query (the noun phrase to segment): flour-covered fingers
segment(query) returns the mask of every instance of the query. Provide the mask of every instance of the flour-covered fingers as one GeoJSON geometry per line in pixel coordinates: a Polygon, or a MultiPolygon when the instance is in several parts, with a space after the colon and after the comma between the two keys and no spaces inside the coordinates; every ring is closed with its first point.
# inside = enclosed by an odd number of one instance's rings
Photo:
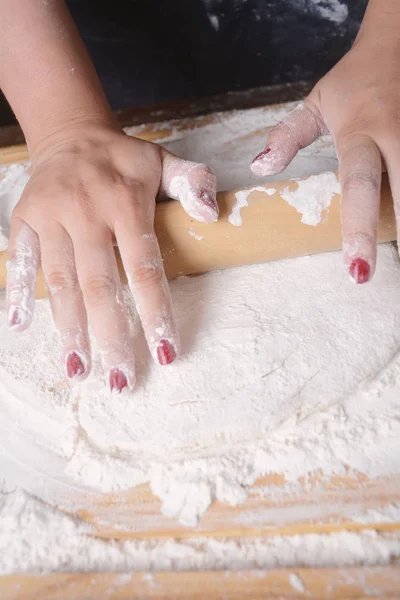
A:
{"type": "Polygon", "coordinates": [[[62,360],[67,375],[70,379],[81,381],[89,375],[91,366],[90,347],[88,335],[87,318],[81,290],[79,286],[76,270],[73,246],[70,237],[62,226],[56,223],[45,227],[40,233],[40,239],[42,267],[47,287],[55,324],[60,336],[62,360]]]}
{"type": "Polygon", "coordinates": [[[265,177],[280,173],[287,167],[296,155],[299,150],[309,145],[322,135],[328,133],[325,125],[317,109],[311,101],[307,99],[304,103],[299,104],[289,115],[275,126],[270,132],[267,141],[266,148],[254,158],[251,164],[251,169],[254,174],[261,177],[265,177]]]}
{"type": "Polygon", "coordinates": [[[160,195],[169,197],[180,201],[185,211],[192,217],[200,222],[209,223],[218,220],[219,210],[216,198],[216,178],[214,173],[206,165],[183,160],[162,149],[162,173],[160,189],[160,195]]]}
{"type": "Polygon", "coordinates": [[[117,393],[132,389],[135,383],[134,355],[132,349],[132,343],[129,326],[124,306],[122,288],[113,247],[111,230],[104,227],[91,228],[89,223],[85,229],[77,229],[71,235],[75,254],[78,279],[83,295],[89,322],[95,336],[111,391],[117,393]]]}
{"type": "Polygon", "coordinates": [[[116,228],[116,235],[124,267],[132,294],[142,323],[148,346],[154,360],[162,365],[167,365],[173,362],[180,352],[180,342],[174,317],[169,286],[164,271],[158,242],[154,232],[152,222],[135,220],[131,222],[127,221],[116,228]]]}
{"type": "Polygon", "coordinates": [[[366,283],[371,279],[375,271],[377,247],[377,233],[379,214],[380,195],[382,168],[380,151],[375,143],[369,136],[351,134],[337,140],[337,146],[342,197],[341,206],[341,211],[344,263],[352,281],[358,284],[366,283]]]}
{"type": "Polygon", "coordinates": [[[21,331],[27,328],[32,320],[34,309],[36,280],[40,261],[40,248],[38,235],[28,224],[17,217],[13,217],[11,225],[8,252],[7,271],[6,302],[9,326],[16,331],[21,331]]]}

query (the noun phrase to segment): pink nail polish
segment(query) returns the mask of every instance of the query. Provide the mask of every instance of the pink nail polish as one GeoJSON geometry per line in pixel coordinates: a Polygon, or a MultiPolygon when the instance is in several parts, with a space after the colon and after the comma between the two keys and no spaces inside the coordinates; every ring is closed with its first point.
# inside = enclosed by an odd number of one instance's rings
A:
{"type": "Polygon", "coordinates": [[[199,197],[204,205],[205,205],[211,208],[218,213],[218,205],[216,201],[212,195],[208,191],[203,189],[199,193],[199,197]]]}
{"type": "Polygon", "coordinates": [[[370,273],[370,267],[369,263],[365,260],[361,258],[356,258],[358,259],[353,260],[351,264],[349,269],[349,273],[353,281],[358,284],[362,284],[369,281],[370,273]]]}
{"type": "Polygon", "coordinates": [[[176,352],[174,348],[171,343],[167,340],[161,340],[157,349],[157,357],[160,364],[164,366],[170,364],[175,360],[176,356],[176,352]]]}
{"type": "Polygon", "coordinates": [[[22,316],[20,310],[16,307],[13,312],[9,320],[9,326],[11,327],[15,327],[22,324],[22,316]]]}
{"type": "Polygon", "coordinates": [[[254,164],[255,162],[262,161],[265,157],[265,156],[271,152],[271,148],[269,147],[268,146],[265,150],[260,153],[253,159],[251,164],[254,164]]]}
{"type": "Polygon", "coordinates": [[[81,376],[85,373],[85,368],[83,363],[77,352],[73,352],[68,355],[66,363],[67,376],[72,379],[77,378],[81,376]]]}
{"type": "Polygon", "coordinates": [[[121,393],[128,385],[127,379],[125,375],[121,370],[117,368],[113,368],[110,372],[109,377],[109,383],[111,392],[116,393],[121,393]]]}

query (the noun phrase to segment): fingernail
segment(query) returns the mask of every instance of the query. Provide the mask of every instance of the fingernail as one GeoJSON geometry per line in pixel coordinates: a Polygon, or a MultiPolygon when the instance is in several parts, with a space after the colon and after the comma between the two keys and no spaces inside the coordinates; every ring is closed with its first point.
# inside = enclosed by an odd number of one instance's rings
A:
{"type": "Polygon", "coordinates": [[[369,263],[365,260],[361,258],[356,258],[358,259],[353,260],[350,266],[349,271],[350,276],[353,281],[357,284],[362,284],[368,282],[370,275],[370,267],[369,263]]]}
{"type": "Polygon", "coordinates": [[[206,209],[207,213],[203,215],[209,222],[210,218],[213,221],[217,220],[219,215],[219,209],[218,204],[216,200],[210,192],[204,189],[199,192],[198,195],[201,201],[203,208],[203,210],[206,209]],[[209,209],[213,212],[209,212],[208,208],[209,209]]]}
{"type": "Polygon", "coordinates": [[[157,356],[159,364],[164,366],[170,364],[175,360],[176,356],[176,352],[174,348],[171,343],[167,340],[161,340],[157,348],[157,356]]]}
{"type": "Polygon", "coordinates": [[[219,208],[217,203],[215,199],[210,193],[210,192],[206,190],[202,190],[199,192],[199,196],[203,204],[210,207],[211,208],[217,212],[218,212],[219,208]]]}
{"type": "Polygon", "coordinates": [[[15,327],[22,324],[23,320],[21,312],[16,306],[12,311],[9,317],[9,327],[15,327]]]}
{"type": "Polygon", "coordinates": [[[71,352],[68,356],[66,360],[66,366],[67,376],[71,379],[80,378],[85,372],[85,368],[83,363],[79,355],[75,352],[71,352]]]}
{"type": "Polygon", "coordinates": [[[271,152],[271,148],[269,147],[268,146],[265,150],[260,153],[253,159],[251,164],[254,164],[255,162],[262,161],[265,157],[265,156],[271,152]]]}
{"type": "Polygon", "coordinates": [[[121,393],[124,389],[128,387],[127,377],[125,375],[120,369],[116,368],[111,369],[109,376],[109,383],[111,392],[116,393],[121,393]]]}

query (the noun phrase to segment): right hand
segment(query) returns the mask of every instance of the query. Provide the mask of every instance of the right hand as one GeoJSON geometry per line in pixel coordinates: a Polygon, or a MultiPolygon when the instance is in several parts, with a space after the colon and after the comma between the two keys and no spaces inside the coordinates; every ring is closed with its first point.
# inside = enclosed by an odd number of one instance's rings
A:
{"type": "Polygon", "coordinates": [[[179,200],[187,213],[196,220],[209,223],[217,220],[216,177],[207,166],[178,159],[157,145],[126,136],[116,127],[99,123],[80,123],[60,131],[38,144],[32,157],[32,175],[13,213],[10,236],[7,287],[7,307],[10,327],[18,332],[30,326],[34,309],[34,295],[37,272],[41,262],[48,290],[54,319],[62,343],[62,357],[68,377],[80,381],[88,376],[91,366],[88,320],[96,337],[111,390],[115,392],[132,389],[135,383],[134,356],[113,245],[117,241],[130,286],[152,356],[161,365],[170,364],[179,354],[179,337],[174,319],[169,288],[154,230],[155,200],[159,194],[179,200]]]}

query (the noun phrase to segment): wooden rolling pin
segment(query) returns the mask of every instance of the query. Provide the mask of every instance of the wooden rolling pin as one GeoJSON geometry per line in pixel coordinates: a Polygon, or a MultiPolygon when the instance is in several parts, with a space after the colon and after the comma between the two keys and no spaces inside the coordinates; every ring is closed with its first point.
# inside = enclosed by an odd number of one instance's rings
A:
{"type": "MultiPolygon", "coordinates": [[[[317,226],[311,226],[301,223],[301,215],[297,211],[281,198],[281,192],[288,187],[292,191],[297,189],[296,179],[265,184],[267,188],[276,190],[272,196],[260,191],[253,191],[248,199],[248,206],[241,209],[243,220],[242,226],[235,226],[230,223],[228,218],[236,201],[235,191],[222,192],[217,195],[220,208],[220,218],[218,222],[208,225],[200,224],[189,217],[178,202],[165,202],[157,205],[155,227],[159,241],[167,277],[172,278],[183,275],[198,274],[212,270],[257,263],[335,250],[341,248],[340,207],[340,195],[336,194],[333,199],[326,219],[317,226]]],[[[385,175],[382,186],[379,231],[379,242],[396,240],[396,230],[392,199],[388,180],[385,175]]],[[[0,289],[5,287],[6,277],[6,252],[0,254],[0,289]]],[[[37,298],[47,296],[42,273],[39,273],[37,285],[37,298]]],[[[119,267],[122,278],[126,281],[120,258],[116,249],[119,267]]]]}

